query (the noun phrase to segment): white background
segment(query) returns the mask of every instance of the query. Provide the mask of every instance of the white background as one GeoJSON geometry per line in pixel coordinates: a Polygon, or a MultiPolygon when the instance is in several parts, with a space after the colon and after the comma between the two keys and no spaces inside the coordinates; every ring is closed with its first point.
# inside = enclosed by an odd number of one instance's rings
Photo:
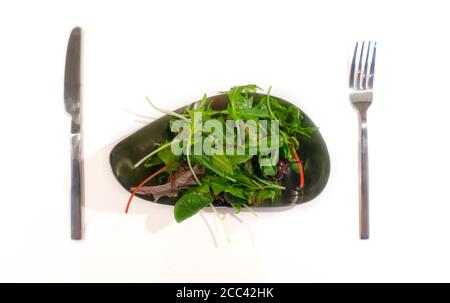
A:
{"type": "Polygon", "coordinates": [[[176,281],[180,282],[263,281],[450,281],[450,222],[448,136],[450,46],[448,9],[444,1],[191,1],[3,1],[0,5],[0,130],[1,134],[0,199],[0,281],[176,281]],[[152,204],[136,199],[128,216],[122,213],[129,194],[114,180],[107,158],[113,144],[143,125],[130,111],[149,116],[160,116],[144,101],[147,94],[158,106],[173,109],[200,98],[203,93],[214,94],[233,85],[255,83],[264,88],[273,85],[273,94],[296,103],[319,125],[330,152],[332,167],[329,183],[324,192],[312,202],[279,212],[259,213],[258,219],[245,212],[236,218],[226,211],[225,221],[232,243],[227,243],[219,223],[211,212],[206,211],[181,224],[174,223],[172,207],[152,204]],[[85,121],[86,219],[85,241],[71,242],[69,235],[69,120],[63,110],[63,82],[65,53],[70,30],[78,24],[85,31],[84,116],[85,121]],[[357,157],[357,118],[348,101],[347,86],[348,51],[356,40],[378,40],[374,103],[369,112],[371,211],[371,240],[358,240],[357,157]]]}

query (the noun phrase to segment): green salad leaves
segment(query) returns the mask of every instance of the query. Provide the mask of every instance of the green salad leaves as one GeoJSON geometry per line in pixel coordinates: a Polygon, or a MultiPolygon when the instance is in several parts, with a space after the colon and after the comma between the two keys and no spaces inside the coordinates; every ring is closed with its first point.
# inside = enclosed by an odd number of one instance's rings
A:
{"type": "Polygon", "coordinates": [[[270,95],[270,89],[263,98],[254,98],[259,86],[252,85],[236,86],[225,92],[228,97],[227,109],[217,111],[211,107],[205,95],[197,108],[188,108],[182,113],[176,113],[154,107],[164,113],[172,116],[171,127],[180,121],[184,123],[182,128],[185,133],[171,133],[172,141],[161,142],[157,149],[138,162],[135,166],[143,164],[149,171],[149,175],[158,169],[158,185],[147,185],[151,178],[142,183],[134,189],[129,201],[136,193],[152,196],[156,199],[162,196],[177,196],[177,201],[174,208],[174,217],[177,222],[182,222],[195,214],[204,207],[211,206],[215,212],[214,205],[230,205],[238,212],[244,207],[257,206],[266,201],[273,201],[280,196],[284,188],[281,183],[282,178],[288,173],[296,173],[300,175],[300,189],[304,186],[303,170],[298,151],[302,147],[299,138],[310,136],[316,129],[302,126],[303,115],[297,107],[291,105],[287,106],[276,98],[270,95]],[[181,142],[184,146],[182,154],[178,154],[170,147],[181,142]],[[213,152],[209,153],[205,152],[206,148],[197,148],[201,143],[208,145],[213,152]],[[214,122],[214,127],[202,127],[209,122],[214,122]],[[234,126],[230,126],[229,121],[234,121],[234,126]],[[196,120],[199,116],[201,120],[200,123],[196,120]],[[219,134],[224,134],[221,139],[219,134]]]}

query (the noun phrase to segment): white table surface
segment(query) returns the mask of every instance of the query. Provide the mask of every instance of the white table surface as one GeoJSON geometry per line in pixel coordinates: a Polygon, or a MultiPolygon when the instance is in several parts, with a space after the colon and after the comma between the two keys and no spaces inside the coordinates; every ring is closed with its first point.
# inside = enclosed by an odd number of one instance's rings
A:
{"type": "Polygon", "coordinates": [[[180,282],[265,281],[450,281],[450,221],[448,137],[450,46],[448,32],[450,22],[444,1],[365,1],[316,1],[309,3],[298,1],[192,1],[17,1],[0,3],[0,132],[2,140],[0,178],[0,281],[176,281],[180,282]],[[312,202],[284,211],[233,216],[226,211],[225,221],[232,243],[226,243],[223,230],[212,212],[203,212],[181,224],[174,223],[172,208],[136,199],[128,216],[122,213],[129,194],[115,181],[109,166],[108,155],[114,143],[144,125],[130,111],[149,116],[160,116],[145,101],[146,94],[161,107],[173,109],[209,94],[247,83],[255,83],[264,88],[273,85],[272,93],[297,104],[318,124],[329,148],[332,168],[329,182],[324,192],[312,202]],[[70,29],[79,24],[85,29],[85,63],[84,84],[86,204],[85,241],[73,242],[69,236],[69,119],[63,112],[63,80],[65,53],[70,29]],[[355,40],[377,39],[378,47],[374,102],[369,112],[371,240],[358,240],[357,151],[357,116],[349,104],[346,87],[348,51],[355,40]]]}

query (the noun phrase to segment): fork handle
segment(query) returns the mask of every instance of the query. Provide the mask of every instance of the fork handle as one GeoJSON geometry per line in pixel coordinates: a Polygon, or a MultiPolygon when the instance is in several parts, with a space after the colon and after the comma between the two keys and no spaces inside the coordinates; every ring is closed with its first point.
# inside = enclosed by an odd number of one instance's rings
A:
{"type": "Polygon", "coordinates": [[[369,175],[368,152],[368,141],[367,124],[367,120],[366,115],[361,115],[359,121],[359,130],[360,134],[359,141],[359,207],[360,229],[360,239],[369,239],[369,175]]]}

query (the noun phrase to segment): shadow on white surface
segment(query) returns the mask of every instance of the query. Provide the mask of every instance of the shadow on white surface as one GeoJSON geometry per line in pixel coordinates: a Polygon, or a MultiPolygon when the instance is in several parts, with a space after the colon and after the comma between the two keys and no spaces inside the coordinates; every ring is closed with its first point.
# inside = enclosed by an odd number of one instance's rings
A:
{"type": "MultiPolygon", "coordinates": [[[[86,157],[84,161],[85,191],[85,207],[90,210],[95,211],[84,221],[87,229],[96,212],[102,212],[124,214],[124,210],[129,194],[116,180],[113,174],[109,161],[109,156],[112,149],[120,140],[117,140],[86,157]]],[[[129,216],[146,214],[146,228],[152,233],[156,233],[172,223],[173,223],[173,208],[169,206],[152,203],[143,200],[136,197],[133,202],[129,216]]]]}
{"type": "MultiPolygon", "coordinates": [[[[173,215],[173,209],[171,206],[163,205],[151,205],[151,207],[147,208],[145,224],[147,229],[151,234],[156,233],[160,231],[174,222],[173,215]]],[[[143,203],[149,203],[147,201],[143,203]]]]}
{"type": "MultiPolygon", "coordinates": [[[[123,214],[125,217],[124,210],[129,194],[118,182],[113,174],[109,159],[110,153],[113,148],[120,140],[118,140],[110,144],[85,157],[84,164],[85,188],[85,208],[90,211],[85,213],[84,229],[88,230],[98,212],[123,214]]],[[[141,215],[146,214],[145,227],[152,235],[160,232],[175,222],[173,218],[173,206],[164,205],[151,202],[135,197],[129,212],[127,216],[141,215]]],[[[234,233],[240,233],[244,231],[248,234],[249,239],[252,246],[256,246],[254,236],[248,224],[249,218],[259,220],[252,215],[248,216],[251,213],[246,209],[240,211],[248,217],[245,221],[235,213],[233,208],[218,208],[219,213],[223,218],[232,239],[234,233]]],[[[210,208],[207,208],[198,214],[210,234],[213,247],[219,247],[218,233],[223,233],[222,227],[213,228],[210,222],[215,222],[219,220],[210,208]]],[[[255,213],[267,213],[287,211],[296,205],[272,208],[270,207],[255,209],[255,213]]]]}
{"type": "Polygon", "coordinates": [[[126,196],[125,192],[122,187],[116,185],[112,170],[109,165],[109,154],[113,147],[118,141],[105,146],[94,153],[84,158],[85,197],[85,207],[97,211],[117,213],[123,212],[124,208],[124,203],[127,201],[121,203],[121,198],[126,196]]]}

